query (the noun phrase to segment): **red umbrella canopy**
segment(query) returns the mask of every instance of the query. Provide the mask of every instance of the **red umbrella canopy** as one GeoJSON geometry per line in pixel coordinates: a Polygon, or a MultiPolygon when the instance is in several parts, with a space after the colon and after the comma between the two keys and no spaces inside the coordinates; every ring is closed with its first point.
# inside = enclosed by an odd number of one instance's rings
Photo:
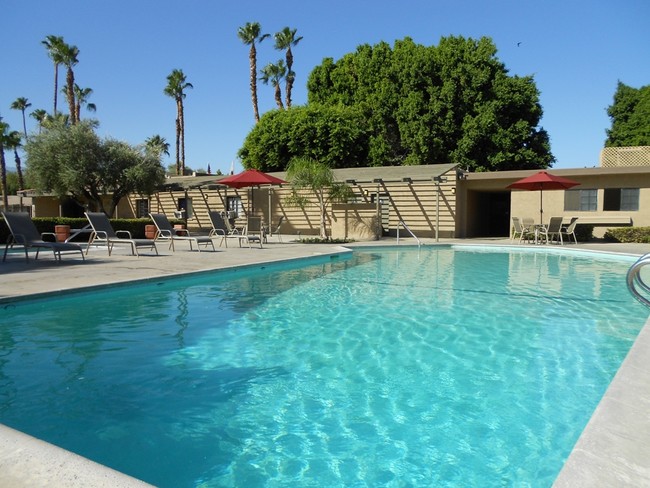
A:
{"type": "Polygon", "coordinates": [[[241,188],[253,186],[268,185],[277,185],[286,184],[287,182],[281,179],[254,169],[249,169],[238,174],[226,177],[217,181],[218,184],[223,184],[233,188],[241,188]]]}
{"type": "Polygon", "coordinates": [[[569,179],[553,175],[545,171],[541,171],[535,174],[519,180],[506,187],[511,189],[534,190],[547,190],[568,189],[578,185],[579,183],[569,179]]]}
{"type": "Polygon", "coordinates": [[[532,191],[536,190],[540,190],[540,224],[543,224],[543,203],[542,198],[543,194],[543,190],[551,190],[568,189],[578,185],[579,183],[569,179],[553,175],[545,171],[541,171],[535,174],[516,181],[507,187],[510,189],[519,189],[532,191]]]}

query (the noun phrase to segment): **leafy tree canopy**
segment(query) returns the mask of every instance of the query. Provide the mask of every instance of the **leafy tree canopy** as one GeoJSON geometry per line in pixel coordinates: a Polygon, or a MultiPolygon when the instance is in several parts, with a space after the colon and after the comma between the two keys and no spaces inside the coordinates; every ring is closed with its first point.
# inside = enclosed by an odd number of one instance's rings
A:
{"type": "MultiPolygon", "coordinates": [[[[452,36],[441,39],[438,45],[428,47],[414,43],[410,38],[396,41],[393,47],[383,41],[373,47],[366,44],[337,61],[327,58],[311,72],[308,82],[308,106],[317,105],[325,108],[351,109],[361,124],[355,128],[359,133],[357,141],[365,152],[359,159],[341,161],[338,167],[455,163],[473,171],[547,168],[554,162],[547,132],[538,127],[542,114],[538,91],[532,77],[509,76],[505,67],[496,56],[497,50],[491,39],[484,37],[478,40],[452,36]]],[[[305,142],[312,154],[292,153],[296,156],[315,157],[324,141],[319,138],[305,142]]],[[[242,160],[245,166],[252,163],[245,157],[253,152],[255,128],[246,140],[242,160]]],[[[290,150],[282,140],[276,140],[275,155],[290,150]]],[[[267,128],[269,134],[277,129],[267,128]]]]}
{"type": "Polygon", "coordinates": [[[606,147],[643,146],[650,146],[650,85],[645,86],[638,89],[625,85],[619,81],[612,105],[608,107],[607,112],[611,120],[611,129],[607,130],[607,139],[605,143],[606,147]]]}
{"type": "Polygon", "coordinates": [[[249,134],[238,154],[245,168],[258,169],[262,171],[284,171],[294,157],[313,159],[324,163],[331,168],[365,166],[365,158],[367,153],[366,122],[361,111],[355,107],[331,106],[310,103],[308,106],[295,106],[288,110],[276,110],[265,113],[249,134]]]}
{"type": "Polygon", "coordinates": [[[25,146],[27,157],[27,169],[30,180],[39,191],[52,192],[61,197],[70,196],[81,204],[88,203],[94,209],[103,211],[108,215],[112,215],[119,201],[131,192],[151,194],[164,182],[164,170],[159,159],[150,152],[113,139],[100,139],[94,131],[92,122],[80,121],[77,125],[69,126],[61,124],[53,124],[44,129],[42,133],[30,138],[25,146]]]}

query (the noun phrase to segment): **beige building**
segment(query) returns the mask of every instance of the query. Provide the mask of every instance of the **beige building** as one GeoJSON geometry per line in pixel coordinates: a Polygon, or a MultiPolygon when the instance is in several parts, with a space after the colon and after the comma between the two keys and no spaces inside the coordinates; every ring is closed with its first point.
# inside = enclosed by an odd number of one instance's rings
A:
{"type": "MultiPolygon", "coordinates": [[[[437,165],[338,169],[334,171],[336,180],[349,183],[355,197],[346,204],[331,205],[328,217],[328,230],[331,237],[364,240],[384,236],[408,235],[410,231],[418,237],[505,237],[511,233],[511,216],[540,220],[540,193],[536,191],[509,190],[507,186],[519,179],[534,174],[537,170],[468,173],[450,164],[437,165]]],[[[243,220],[250,215],[261,216],[272,229],[283,216],[282,234],[317,236],[319,231],[319,212],[316,205],[303,209],[286,205],[285,198],[291,191],[290,185],[232,189],[218,184],[219,177],[207,175],[168,178],[165,188],[151,197],[135,195],[123,200],[114,216],[123,218],[146,217],[149,212],[164,213],[173,218],[183,210],[189,228],[207,233],[211,227],[208,210],[225,210],[243,220]]],[[[580,184],[569,190],[553,190],[543,192],[543,219],[546,223],[552,216],[579,217],[579,224],[594,225],[594,236],[601,237],[608,228],[623,226],[650,226],[650,163],[649,165],[548,170],[553,174],[574,180],[580,184]]],[[[33,216],[83,216],[83,209],[53,197],[26,195],[12,198],[15,208],[31,209],[33,216]]],[[[271,173],[282,179],[286,179],[286,173],[271,173]]]]}

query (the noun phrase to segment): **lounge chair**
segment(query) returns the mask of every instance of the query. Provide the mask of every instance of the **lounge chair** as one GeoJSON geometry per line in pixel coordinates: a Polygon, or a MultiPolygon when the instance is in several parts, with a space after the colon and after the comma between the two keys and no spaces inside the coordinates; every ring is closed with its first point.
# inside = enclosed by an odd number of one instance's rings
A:
{"type": "Polygon", "coordinates": [[[561,217],[551,217],[548,226],[541,226],[538,231],[541,238],[542,236],[547,244],[556,240],[563,246],[563,242],[561,230],[563,218],[561,217]]]}
{"type": "Polygon", "coordinates": [[[92,244],[102,244],[107,245],[109,257],[115,245],[129,245],[133,255],[139,256],[138,249],[143,248],[153,249],[158,256],[158,253],[155,241],[151,239],[132,239],[130,231],[115,231],[112,226],[107,216],[102,212],[86,212],[85,214],[93,230],[86,251],[86,255],[92,244]],[[119,237],[123,235],[126,237],[119,237]]]}
{"type": "Polygon", "coordinates": [[[239,238],[241,235],[238,230],[231,227],[227,219],[223,216],[221,212],[215,211],[209,211],[209,217],[213,227],[209,234],[209,238],[216,238],[221,237],[220,246],[224,243],[227,248],[228,246],[227,238],[239,238]]]}
{"type": "Polygon", "coordinates": [[[9,237],[4,250],[3,263],[6,259],[8,250],[15,245],[20,245],[24,247],[26,261],[29,262],[28,250],[31,248],[36,249],[36,254],[34,260],[38,259],[39,253],[41,249],[48,249],[53,251],[55,260],[61,261],[61,252],[80,252],[83,261],[85,261],[83,250],[80,245],[72,243],[52,242],[43,240],[44,235],[48,234],[55,235],[51,233],[40,234],[27,212],[1,212],[9,228],[11,234],[9,237]]]}
{"type": "Polygon", "coordinates": [[[575,244],[577,244],[577,239],[575,233],[575,228],[577,224],[578,217],[572,217],[569,224],[566,226],[562,226],[560,232],[560,236],[561,238],[564,234],[568,239],[570,243],[570,237],[572,236],[574,240],[575,244]]]}
{"type": "Polygon", "coordinates": [[[251,247],[251,241],[255,241],[259,242],[260,248],[264,247],[262,245],[264,238],[264,231],[260,217],[249,217],[243,234],[239,235],[239,243],[241,248],[242,241],[246,241],[250,249],[251,247]]]}
{"type": "Polygon", "coordinates": [[[157,214],[151,213],[149,214],[157,228],[156,235],[154,240],[158,241],[162,240],[170,242],[170,250],[175,251],[174,243],[177,241],[189,242],[190,246],[190,250],[193,250],[193,244],[196,244],[197,249],[200,253],[200,245],[203,244],[207,250],[208,245],[212,246],[213,251],[216,250],[212,239],[207,236],[192,236],[189,230],[185,229],[174,229],[168,219],[164,214],[157,214]],[[181,235],[178,234],[180,231],[181,235]]]}
{"type": "Polygon", "coordinates": [[[534,238],[534,232],[527,228],[522,225],[520,219],[517,217],[512,217],[513,225],[514,230],[512,234],[511,241],[514,241],[518,236],[520,244],[522,240],[526,240],[526,242],[530,242],[531,238],[534,238]]]}

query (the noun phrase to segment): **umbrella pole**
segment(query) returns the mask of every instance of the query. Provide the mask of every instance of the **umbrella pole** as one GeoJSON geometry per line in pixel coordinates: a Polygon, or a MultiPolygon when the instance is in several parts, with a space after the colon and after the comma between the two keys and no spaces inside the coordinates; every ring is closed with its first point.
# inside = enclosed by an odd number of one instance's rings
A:
{"type": "Polygon", "coordinates": [[[542,225],[544,224],[543,219],[543,189],[540,188],[540,225],[542,225]]]}

